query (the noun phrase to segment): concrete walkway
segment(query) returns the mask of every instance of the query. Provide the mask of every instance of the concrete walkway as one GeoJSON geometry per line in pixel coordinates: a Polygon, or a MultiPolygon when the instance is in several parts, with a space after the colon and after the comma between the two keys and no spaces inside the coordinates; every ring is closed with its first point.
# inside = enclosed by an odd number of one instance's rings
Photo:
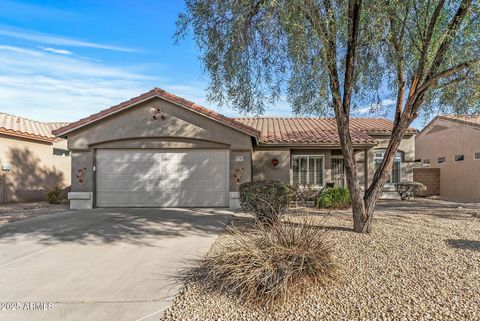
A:
{"type": "Polygon", "coordinates": [[[43,216],[0,226],[0,303],[17,303],[22,310],[12,311],[4,305],[0,311],[0,320],[84,320],[121,321],[158,320],[180,286],[173,278],[179,269],[191,264],[191,260],[206,253],[231,214],[228,210],[196,209],[97,209],[85,211],[76,211],[43,216]],[[51,303],[42,306],[48,310],[25,310],[24,303],[51,303]]]}

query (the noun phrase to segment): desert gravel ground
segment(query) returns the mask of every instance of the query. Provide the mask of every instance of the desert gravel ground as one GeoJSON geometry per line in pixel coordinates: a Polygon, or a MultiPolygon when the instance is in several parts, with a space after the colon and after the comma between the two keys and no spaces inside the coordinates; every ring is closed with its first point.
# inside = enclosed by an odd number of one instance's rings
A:
{"type": "MultiPolygon", "coordinates": [[[[173,305],[164,315],[164,320],[480,320],[480,204],[461,204],[432,200],[416,200],[407,202],[393,201],[381,201],[378,206],[372,235],[363,235],[351,232],[352,219],[348,210],[329,213],[314,210],[311,214],[318,218],[318,224],[327,228],[336,248],[336,257],[341,268],[339,280],[323,288],[312,288],[303,296],[296,299],[279,311],[275,313],[243,306],[233,298],[217,293],[206,293],[199,284],[193,283],[186,284],[183,290],[176,298],[173,305]]],[[[216,242],[225,242],[230,236],[224,233],[216,242]]],[[[286,220],[296,220],[300,214],[285,216],[286,220]]]]}
{"type": "Polygon", "coordinates": [[[19,203],[3,205],[0,205],[0,225],[15,221],[22,220],[37,216],[50,214],[68,211],[68,201],[61,204],[50,204],[47,202],[34,202],[32,203],[19,203]]]}

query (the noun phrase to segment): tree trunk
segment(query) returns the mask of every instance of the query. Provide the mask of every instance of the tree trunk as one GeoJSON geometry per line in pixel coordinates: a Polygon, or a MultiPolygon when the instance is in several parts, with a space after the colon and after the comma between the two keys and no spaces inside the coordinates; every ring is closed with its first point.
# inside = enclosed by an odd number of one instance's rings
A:
{"type": "Polygon", "coordinates": [[[352,201],[353,225],[353,230],[358,233],[371,233],[371,220],[369,219],[373,213],[368,213],[363,200],[354,202],[352,197],[352,201]]]}

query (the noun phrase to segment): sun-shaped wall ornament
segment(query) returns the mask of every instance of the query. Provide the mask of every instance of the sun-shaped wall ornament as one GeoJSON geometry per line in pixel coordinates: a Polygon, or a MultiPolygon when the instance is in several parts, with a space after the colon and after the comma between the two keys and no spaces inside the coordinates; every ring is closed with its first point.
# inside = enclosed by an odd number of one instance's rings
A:
{"type": "Polygon", "coordinates": [[[166,115],[162,108],[158,106],[156,107],[154,107],[154,109],[152,117],[153,120],[164,120],[166,119],[166,115]]]}

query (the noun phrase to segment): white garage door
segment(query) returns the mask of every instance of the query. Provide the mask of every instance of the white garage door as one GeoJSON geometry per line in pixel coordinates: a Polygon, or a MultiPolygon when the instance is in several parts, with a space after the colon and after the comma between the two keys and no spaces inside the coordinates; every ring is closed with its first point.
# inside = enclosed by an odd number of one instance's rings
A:
{"type": "Polygon", "coordinates": [[[116,150],[97,150],[96,163],[96,206],[101,207],[223,207],[228,206],[228,163],[229,157],[228,150],[116,150]]]}

